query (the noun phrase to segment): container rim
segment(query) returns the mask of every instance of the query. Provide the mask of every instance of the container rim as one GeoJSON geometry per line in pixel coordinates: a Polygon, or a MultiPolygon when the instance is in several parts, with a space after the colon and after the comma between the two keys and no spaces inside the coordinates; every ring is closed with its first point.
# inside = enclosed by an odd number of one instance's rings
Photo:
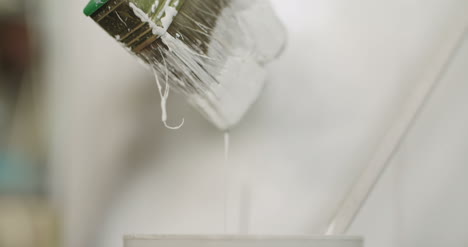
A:
{"type": "Polygon", "coordinates": [[[236,240],[330,240],[353,241],[363,241],[363,237],[359,236],[338,235],[334,236],[316,235],[233,235],[225,235],[221,234],[217,235],[216,234],[212,235],[188,235],[180,234],[182,235],[172,234],[152,234],[148,235],[140,234],[130,234],[124,236],[124,240],[227,240],[231,241],[236,240]]]}

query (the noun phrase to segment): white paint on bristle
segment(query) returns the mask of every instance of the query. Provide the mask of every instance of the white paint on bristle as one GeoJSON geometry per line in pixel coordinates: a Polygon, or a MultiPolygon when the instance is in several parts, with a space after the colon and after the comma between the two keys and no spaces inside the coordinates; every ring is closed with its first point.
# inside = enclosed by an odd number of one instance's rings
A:
{"type": "MultiPolygon", "coordinates": [[[[224,61],[220,60],[215,56],[209,54],[205,55],[196,53],[181,41],[166,33],[160,38],[169,49],[166,53],[171,64],[177,67],[179,73],[181,73],[190,80],[194,86],[198,87],[196,92],[187,92],[188,100],[215,125],[222,130],[228,129],[236,125],[258,97],[263,88],[266,76],[266,72],[264,68],[254,60],[251,57],[248,53],[239,49],[235,51],[237,56],[223,58],[224,61]]],[[[216,51],[225,57],[225,51],[220,49],[216,51]]]]}
{"type": "MultiPolygon", "coordinates": [[[[169,8],[170,0],[166,0],[166,2],[164,4],[163,9],[167,9],[168,6],[169,8]]],[[[163,16],[164,12],[160,11],[162,12],[158,13],[157,18],[158,19],[159,19],[163,16]]]]}
{"type": "Polygon", "coordinates": [[[166,6],[162,9],[165,11],[161,11],[156,18],[161,20],[160,21],[162,26],[157,25],[151,17],[146,14],[143,10],[139,8],[133,3],[129,3],[129,6],[133,9],[134,13],[142,22],[147,23],[148,23],[152,30],[153,34],[159,37],[164,35],[167,31],[168,29],[178,12],[176,8],[168,5],[170,1],[166,1],[166,6]]]}
{"type": "MultiPolygon", "coordinates": [[[[166,31],[177,12],[173,7],[166,6],[165,15],[162,19],[162,27],[155,25],[147,15],[133,4],[130,4],[136,14],[142,21],[150,24],[153,29],[153,33],[157,33],[167,49],[160,49],[165,62],[171,69],[167,73],[167,66],[156,60],[153,53],[146,54],[146,58],[160,74],[166,73],[166,85],[169,81],[172,87],[185,95],[189,102],[217,127],[222,130],[231,129],[239,122],[258,98],[264,87],[267,75],[265,64],[278,54],[284,43],[284,32],[267,1],[252,1],[243,0],[242,5],[230,6],[226,7],[218,17],[215,27],[211,30],[199,23],[192,23],[200,27],[199,31],[211,36],[207,52],[199,46],[189,46],[184,39],[196,44],[197,40],[189,40],[197,37],[181,37],[177,33],[173,36],[166,31]],[[248,22],[257,22],[252,25],[248,22]]],[[[157,52],[158,46],[152,48],[157,52]]]]}
{"type": "Polygon", "coordinates": [[[155,13],[157,9],[157,8],[159,5],[159,0],[156,0],[152,6],[151,9],[152,13],[155,13]]]}
{"type": "Polygon", "coordinates": [[[126,22],[126,21],[123,20],[117,10],[116,12],[115,12],[119,20],[128,28],[128,26],[126,22]]]}

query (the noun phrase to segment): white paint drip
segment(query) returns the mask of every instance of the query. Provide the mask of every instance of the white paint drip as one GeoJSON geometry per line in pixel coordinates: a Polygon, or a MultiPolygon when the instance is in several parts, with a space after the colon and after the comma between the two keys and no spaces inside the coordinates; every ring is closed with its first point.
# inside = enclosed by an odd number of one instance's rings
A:
{"type": "Polygon", "coordinates": [[[156,71],[153,68],[153,70],[158,88],[160,94],[161,100],[162,120],[162,121],[167,129],[175,130],[180,129],[184,124],[186,119],[182,119],[182,121],[180,125],[175,127],[172,127],[167,124],[167,101],[169,97],[170,90],[170,86],[168,83],[168,78],[166,73],[165,89],[163,94],[163,90],[161,82],[160,82],[156,71]]]}
{"type": "Polygon", "coordinates": [[[224,186],[224,205],[223,203],[224,211],[224,220],[223,218],[224,224],[224,233],[227,234],[228,232],[228,210],[229,190],[229,173],[230,175],[229,168],[229,157],[230,137],[230,133],[226,131],[224,134],[224,186]]]}
{"type": "Polygon", "coordinates": [[[229,132],[225,132],[224,135],[224,148],[225,162],[228,162],[229,157],[230,141],[230,134],[229,132]]]}

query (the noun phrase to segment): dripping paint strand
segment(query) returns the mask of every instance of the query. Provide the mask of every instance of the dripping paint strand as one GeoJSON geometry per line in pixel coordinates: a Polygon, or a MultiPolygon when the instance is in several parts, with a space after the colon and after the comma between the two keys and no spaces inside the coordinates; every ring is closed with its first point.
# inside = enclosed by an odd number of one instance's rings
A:
{"type": "Polygon", "coordinates": [[[224,224],[224,233],[227,234],[228,228],[228,210],[229,190],[229,162],[228,164],[229,158],[230,136],[229,132],[225,132],[224,135],[224,205],[223,203],[224,211],[224,220],[223,218],[224,224]]]}
{"type": "Polygon", "coordinates": [[[225,132],[224,135],[224,156],[226,164],[227,164],[229,157],[230,141],[230,134],[229,132],[225,132]]]}
{"type": "Polygon", "coordinates": [[[162,85],[159,79],[156,71],[153,67],[153,70],[160,95],[161,99],[162,120],[166,128],[173,130],[175,130],[179,129],[184,125],[185,119],[182,119],[182,121],[180,125],[175,127],[169,126],[167,123],[167,101],[169,97],[170,90],[170,86],[168,82],[168,74],[166,62],[163,56],[164,65],[166,68],[165,83],[164,94],[163,91],[162,85]]]}

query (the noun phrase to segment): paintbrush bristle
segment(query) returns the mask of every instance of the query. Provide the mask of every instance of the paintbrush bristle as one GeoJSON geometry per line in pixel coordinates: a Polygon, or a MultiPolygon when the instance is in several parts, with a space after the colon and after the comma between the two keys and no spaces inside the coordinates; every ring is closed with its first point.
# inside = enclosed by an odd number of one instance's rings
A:
{"type": "MultiPolygon", "coordinates": [[[[124,42],[139,57],[152,68],[156,75],[177,91],[185,95],[189,102],[214,124],[221,129],[229,129],[238,123],[258,97],[263,88],[266,77],[264,65],[277,55],[284,45],[285,39],[284,31],[267,0],[185,0],[182,5],[178,5],[178,12],[164,34],[154,30],[154,23],[148,23],[147,28],[153,27],[153,35],[147,31],[141,35],[132,34],[137,40],[132,43],[124,42]]],[[[149,22],[146,14],[130,3],[134,16],[138,16],[142,22],[149,22]]],[[[175,14],[166,10],[165,16],[175,14]]],[[[171,0],[172,4],[180,4],[179,1],[171,0]]],[[[133,22],[136,18],[130,18],[133,22]]],[[[155,2],[158,0],[147,0],[155,2]]]]}

